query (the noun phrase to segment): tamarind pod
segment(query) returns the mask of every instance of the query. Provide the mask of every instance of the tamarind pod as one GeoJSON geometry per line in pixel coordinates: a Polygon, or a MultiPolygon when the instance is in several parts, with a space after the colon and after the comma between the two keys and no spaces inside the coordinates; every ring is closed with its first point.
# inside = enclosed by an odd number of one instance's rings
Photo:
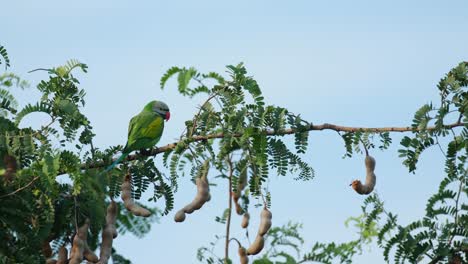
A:
{"type": "Polygon", "coordinates": [[[89,225],[89,220],[86,220],[85,224],[82,226],[78,228],[77,234],[75,234],[75,236],[73,240],[73,244],[70,257],[69,264],[80,264],[84,258],[83,254],[85,250],[87,237],[87,232],[89,225]]]}
{"type": "Polygon", "coordinates": [[[106,224],[105,228],[109,228],[110,229],[112,233],[112,237],[115,239],[118,235],[117,230],[115,224],[116,224],[117,210],[117,205],[114,201],[110,201],[112,202],[108,205],[106,213],[106,224]]]}
{"type": "Polygon", "coordinates": [[[197,196],[199,193],[200,200],[204,203],[210,200],[211,196],[209,192],[209,184],[207,176],[208,175],[209,167],[209,160],[206,160],[203,165],[204,169],[204,171],[202,175],[196,180],[197,190],[197,196]]]}
{"type": "Polygon", "coordinates": [[[208,197],[205,190],[204,190],[197,192],[197,194],[193,201],[185,206],[184,206],[182,210],[186,213],[190,214],[194,211],[200,209],[207,200],[208,197]]]}
{"type": "Polygon", "coordinates": [[[242,190],[244,189],[246,185],[247,171],[245,170],[243,170],[239,176],[239,178],[237,184],[236,192],[232,192],[232,196],[235,202],[237,202],[241,195],[242,190]]]}
{"type": "Polygon", "coordinates": [[[376,164],[375,160],[372,156],[368,155],[367,155],[365,159],[365,162],[366,170],[369,171],[373,172],[375,170],[375,166],[376,164]]]}
{"type": "Polygon", "coordinates": [[[257,234],[256,238],[254,241],[247,250],[247,255],[255,255],[257,254],[263,249],[264,245],[264,240],[263,236],[257,234]]]}
{"type": "Polygon", "coordinates": [[[210,198],[209,188],[209,184],[206,177],[207,176],[200,178],[199,177],[196,181],[197,189],[197,193],[200,194],[200,198],[205,202],[209,200],[210,198]]]}
{"type": "Polygon", "coordinates": [[[236,213],[239,215],[242,215],[243,214],[243,210],[238,201],[240,197],[240,194],[235,192],[231,192],[231,195],[233,199],[235,206],[236,213]]]}
{"type": "Polygon", "coordinates": [[[263,208],[262,212],[261,213],[261,219],[258,232],[258,235],[262,236],[266,234],[270,228],[272,224],[271,218],[272,220],[272,214],[267,208],[263,208]]]}
{"type": "Polygon", "coordinates": [[[58,253],[58,257],[57,262],[56,264],[66,264],[66,263],[68,259],[68,250],[63,246],[59,249],[58,253]]]}
{"type": "Polygon", "coordinates": [[[235,208],[236,212],[238,215],[242,215],[243,214],[243,210],[239,203],[237,202],[235,202],[235,208]]]}
{"type": "Polygon", "coordinates": [[[52,255],[52,248],[50,247],[50,243],[48,241],[44,241],[42,245],[42,252],[45,258],[50,258],[52,255]]]}
{"type": "Polygon", "coordinates": [[[211,199],[211,196],[209,192],[209,185],[207,177],[208,171],[208,165],[209,165],[208,161],[205,161],[204,165],[203,165],[205,169],[202,175],[198,178],[195,181],[197,188],[197,193],[194,199],[189,204],[185,205],[182,209],[178,211],[174,217],[174,222],[182,222],[185,220],[186,214],[192,214],[195,210],[199,210],[205,203],[211,199]]]}
{"type": "Polygon", "coordinates": [[[124,181],[121,186],[121,197],[127,210],[134,214],[136,216],[140,216],[147,217],[151,215],[150,211],[136,204],[133,200],[131,196],[131,189],[130,176],[131,175],[127,174],[124,181]]]}
{"type": "Polygon", "coordinates": [[[46,264],[57,264],[57,260],[49,258],[49,259],[46,260],[46,264]]]}
{"type": "Polygon", "coordinates": [[[174,218],[175,222],[183,222],[185,220],[186,216],[184,210],[180,210],[175,214],[174,218]]]}
{"type": "Polygon", "coordinates": [[[239,194],[246,186],[247,182],[247,170],[245,169],[243,170],[242,170],[239,176],[238,184],[238,188],[237,189],[239,190],[239,194]]]}
{"type": "Polygon", "coordinates": [[[185,206],[184,209],[185,212],[190,214],[191,213],[195,210],[197,210],[201,208],[205,202],[209,200],[211,197],[209,193],[209,185],[206,179],[198,178],[196,179],[197,193],[193,201],[185,206]]]}
{"type": "Polygon", "coordinates": [[[17,162],[15,158],[14,157],[7,154],[4,157],[4,162],[6,170],[5,171],[4,175],[3,175],[6,181],[8,181],[12,180],[16,173],[17,169],[17,162]]]}
{"type": "MultiPolygon", "coordinates": [[[[197,187],[197,192],[196,196],[192,202],[188,205],[185,207],[192,207],[192,209],[196,210],[200,209],[207,200],[208,200],[209,196],[209,187],[208,182],[202,179],[198,178],[196,181],[197,187]]],[[[191,208],[186,208],[189,209],[191,208]]]]}
{"type": "Polygon", "coordinates": [[[101,244],[99,261],[96,263],[103,264],[107,264],[111,255],[113,240],[113,233],[111,228],[107,227],[106,226],[102,232],[102,240],[101,244]]]}
{"type": "Polygon", "coordinates": [[[243,228],[247,228],[249,224],[250,215],[247,211],[246,214],[245,212],[242,219],[241,226],[243,228]]]}
{"type": "Polygon", "coordinates": [[[193,213],[195,209],[193,207],[192,203],[191,203],[187,205],[182,208],[181,211],[185,212],[185,213],[189,214],[193,213]]]}
{"type": "Polygon", "coordinates": [[[102,232],[102,239],[100,251],[100,255],[99,259],[98,264],[107,264],[111,255],[112,251],[113,237],[112,239],[113,234],[112,230],[110,228],[106,227],[102,232]]]}
{"type": "Polygon", "coordinates": [[[98,264],[107,264],[111,255],[113,239],[117,237],[117,231],[115,226],[117,214],[117,204],[113,201],[107,206],[106,217],[106,224],[102,232],[102,240],[101,244],[99,260],[98,264]]]}
{"type": "Polygon", "coordinates": [[[106,226],[102,232],[102,240],[101,244],[99,261],[96,263],[101,264],[107,264],[111,255],[113,240],[113,233],[111,228],[107,227],[106,226]]]}
{"type": "Polygon", "coordinates": [[[375,186],[376,181],[376,177],[374,173],[371,173],[367,175],[365,184],[363,184],[358,180],[353,181],[352,183],[352,187],[358,194],[365,195],[370,194],[373,190],[375,186]]]}
{"type": "Polygon", "coordinates": [[[85,259],[90,262],[95,263],[96,263],[100,260],[99,259],[95,254],[93,251],[91,251],[87,245],[86,243],[85,246],[83,254],[84,259],[85,259]]]}
{"type": "Polygon", "coordinates": [[[373,157],[368,155],[365,159],[366,173],[366,179],[365,184],[363,184],[358,180],[354,180],[351,184],[352,188],[359,194],[364,195],[370,194],[373,190],[375,186],[376,182],[376,176],[374,172],[376,163],[374,158],[373,157]]]}
{"type": "Polygon", "coordinates": [[[236,202],[238,201],[240,197],[240,193],[239,190],[236,192],[231,192],[232,197],[235,202],[236,202]]]}
{"type": "Polygon", "coordinates": [[[248,264],[249,261],[247,256],[246,249],[240,246],[238,250],[238,254],[240,259],[240,263],[243,264],[248,264]]]}

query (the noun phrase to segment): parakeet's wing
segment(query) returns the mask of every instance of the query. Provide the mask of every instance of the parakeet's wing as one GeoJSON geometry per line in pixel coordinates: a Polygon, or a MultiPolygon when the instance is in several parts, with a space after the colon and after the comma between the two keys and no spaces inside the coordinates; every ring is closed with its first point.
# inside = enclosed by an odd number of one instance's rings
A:
{"type": "Polygon", "coordinates": [[[154,113],[150,112],[142,112],[136,116],[132,118],[129,124],[127,144],[125,148],[125,152],[130,152],[134,150],[144,149],[153,147],[159,140],[162,134],[164,127],[164,121],[162,117],[154,113]]]}

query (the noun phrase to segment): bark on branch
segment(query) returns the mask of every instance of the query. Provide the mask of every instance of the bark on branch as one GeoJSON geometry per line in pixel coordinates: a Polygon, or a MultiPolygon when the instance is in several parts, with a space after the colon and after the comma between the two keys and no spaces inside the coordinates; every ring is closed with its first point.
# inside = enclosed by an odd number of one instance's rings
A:
{"type": "MultiPolygon", "coordinates": [[[[313,131],[330,130],[338,132],[369,132],[373,133],[394,132],[415,132],[420,130],[409,126],[405,127],[353,127],[343,126],[326,123],[319,125],[311,125],[305,128],[305,131],[313,131]]],[[[178,142],[176,142],[157,148],[155,148],[147,152],[130,155],[124,160],[129,161],[135,160],[139,157],[144,156],[155,156],[159,154],[175,148],[178,142]]],[[[195,142],[207,140],[224,138],[225,134],[221,133],[212,134],[203,136],[194,136],[190,138],[190,142],[195,142]]],[[[268,130],[264,131],[265,135],[269,136],[284,135],[288,135],[298,133],[297,129],[291,129],[278,130],[280,131],[268,130]]],[[[110,164],[99,162],[101,163],[90,164],[82,164],[81,169],[99,168],[107,166],[110,164]]],[[[456,122],[443,127],[449,129],[466,125],[461,122],[456,122]]],[[[425,131],[431,131],[436,129],[436,127],[427,127],[425,131]]],[[[241,137],[243,133],[238,133],[231,136],[235,137],[241,137]]]]}

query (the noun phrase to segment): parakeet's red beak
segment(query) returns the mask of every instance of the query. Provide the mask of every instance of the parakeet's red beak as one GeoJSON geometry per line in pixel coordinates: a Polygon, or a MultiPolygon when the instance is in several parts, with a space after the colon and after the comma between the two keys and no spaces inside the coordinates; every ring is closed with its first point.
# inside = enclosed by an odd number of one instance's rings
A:
{"type": "Polygon", "coordinates": [[[170,112],[166,112],[165,119],[167,121],[169,121],[170,117],[170,112]]]}

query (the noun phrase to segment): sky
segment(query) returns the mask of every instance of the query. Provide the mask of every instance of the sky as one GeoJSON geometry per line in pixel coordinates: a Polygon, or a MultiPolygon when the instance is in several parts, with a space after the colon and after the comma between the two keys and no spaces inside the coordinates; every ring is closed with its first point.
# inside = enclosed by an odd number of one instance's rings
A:
{"type": "MultiPolygon", "coordinates": [[[[12,65],[10,69],[34,85],[46,76],[41,72],[27,73],[32,69],[58,66],[70,59],[77,59],[89,66],[88,74],[77,74],[87,94],[84,112],[92,122],[96,136],[94,144],[101,148],[125,143],[129,119],[140,111],[143,105],[153,99],[163,100],[170,106],[172,115],[159,144],[164,145],[178,139],[185,121],[192,117],[203,100],[201,96],[190,100],[179,95],[173,81],[162,91],[159,87],[159,79],[170,66],[193,66],[202,71],[215,71],[224,74],[226,65],[244,62],[248,71],[259,83],[267,103],[285,107],[314,124],[329,123],[351,126],[405,126],[410,124],[414,113],[422,104],[438,100],[436,84],[450,69],[468,58],[468,1],[247,1],[129,1],[115,0],[89,1],[30,1],[18,0],[1,3],[0,43],[8,49],[12,65]]],[[[272,196],[273,225],[278,226],[291,221],[303,223],[304,254],[314,242],[345,242],[356,238],[355,230],[343,226],[347,217],[360,215],[363,197],[354,193],[348,185],[353,179],[364,179],[363,156],[341,159],[345,151],[341,138],[334,132],[315,131],[310,134],[309,149],[303,158],[315,169],[316,177],[310,182],[296,182],[290,177],[271,176],[268,186],[272,196]]],[[[212,191],[212,201],[180,225],[173,222],[173,212],[152,227],[151,232],[141,240],[128,234],[115,240],[116,250],[136,263],[196,263],[196,250],[214,240],[214,235],[224,235],[224,226],[213,221],[226,207],[226,183],[214,180],[218,187],[212,191]]],[[[401,134],[394,134],[392,147],[384,152],[374,149],[372,154],[377,160],[377,182],[376,191],[385,203],[387,210],[398,214],[401,225],[424,216],[425,201],[436,191],[443,176],[443,155],[436,147],[423,154],[416,174],[409,174],[398,157],[397,149],[401,134]]],[[[191,200],[195,191],[188,176],[180,179],[180,188],[175,197],[175,209],[180,208],[191,200]]],[[[383,263],[382,252],[374,245],[370,245],[354,263],[383,263]]],[[[24,104],[37,97],[37,93],[31,89],[18,95],[24,104]]],[[[234,216],[232,234],[245,241],[239,225],[241,219],[234,216]]],[[[29,119],[32,124],[42,119],[38,116],[29,119]]],[[[251,225],[253,234],[257,222],[253,218],[251,225]]],[[[217,255],[222,255],[222,244],[217,247],[217,255]]],[[[234,260],[237,246],[231,245],[234,260]]]]}

